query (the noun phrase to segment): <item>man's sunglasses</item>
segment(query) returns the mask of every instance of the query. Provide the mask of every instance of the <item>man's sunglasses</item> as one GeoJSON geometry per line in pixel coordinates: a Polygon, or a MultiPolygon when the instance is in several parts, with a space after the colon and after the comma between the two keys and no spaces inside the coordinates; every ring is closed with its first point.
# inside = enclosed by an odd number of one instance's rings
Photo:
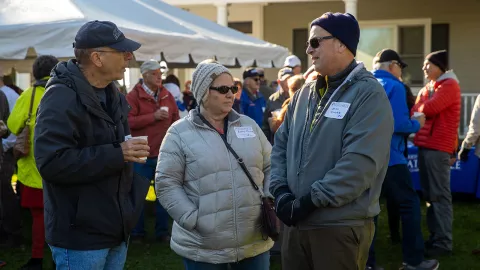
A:
{"type": "Polygon", "coordinates": [[[314,37],[310,39],[310,40],[306,42],[306,47],[310,46],[309,45],[314,49],[315,49],[319,47],[321,42],[325,40],[333,39],[336,37],[332,36],[326,36],[322,37],[314,37]]]}
{"type": "Polygon", "coordinates": [[[209,89],[217,91],[222,94],[226,94],[231,90],[233,94],[236,94],[238,91],[238,87],[236,86],[221,86],[215,87],[211,86],[209,89]]]}

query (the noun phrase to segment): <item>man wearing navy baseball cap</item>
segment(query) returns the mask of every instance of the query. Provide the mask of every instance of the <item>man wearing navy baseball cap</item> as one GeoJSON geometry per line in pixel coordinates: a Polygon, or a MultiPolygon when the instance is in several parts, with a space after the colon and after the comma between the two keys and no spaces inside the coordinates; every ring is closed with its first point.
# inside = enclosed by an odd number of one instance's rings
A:
{"type": "Polygon", "coordinates": [[[144,163],[144,157],[149,156],[149,147],[146,140],[131,138],[127,120],[129,106],[124,96],[120,93],[112,82],[123,78],[125,70],[133,56],[132,52],[138,49],[141,45],[133,40],[127,39],[114,23],[103,21],[91,21],[82,26],[75,37],[74,47],[75,59],[58,63],[51,72],[51,77],[46,86],[46,91],[39,105],[34,136],[34,154],[38,169],[43,179],[46,241],[50,246],[57,269],[122,269],[126,259],[128,241],[130,233],[138,218],[150,181],[133,174],[133,162],[144,163]]]}
{"type": "Polygon", "coordinates": [[[393,118],[391,108],[384,90],[374,76],[355,60],[360,34],[359,24],[353,15],[346,13],[334,13],[328,12],[311,22],[306,54],[310,54],[314,68],[320,75],[297,92],[290,103],[283,123],[277,131],[271,157],[271,175],[270,192],[274,195],[277,215],[286,225],[282,237],[282,267],[289,270],[294,269],[316,270],[365,269],[368,252],[374,233],[373,219],[380,211],[379,198],[383,180],[388,166],[390,141],[393,133],[393,118]]]}

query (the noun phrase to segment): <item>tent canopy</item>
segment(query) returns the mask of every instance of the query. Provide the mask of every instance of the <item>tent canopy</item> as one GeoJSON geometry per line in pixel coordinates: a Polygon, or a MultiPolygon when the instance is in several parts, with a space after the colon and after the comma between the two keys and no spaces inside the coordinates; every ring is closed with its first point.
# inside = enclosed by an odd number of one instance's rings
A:
{"type": "Polygon", "coordinates": [[[205,59],[215,57],[221,63],[228,66],[247,66],[256,65],[262,67],[281,67],[289,52],[286,48],[252,37],[165,3],[159,0],[43,0],[5,0],[0,10],[0,59],[9,60],[19,60],[27,58],[27,52],[33,48],[37,55],[50,54],[60,58],[65,57],[73,57],[73,50],[72,45],[77,31],[85,22],[93,20],[105,20],[114,22],[126,36],[141,43],[142,47],[134,55],[139,62],[151,59],[161,60],[162,56],[169,63],[176,63],[187,64],[192,62],[197,63],[205,59]]]}

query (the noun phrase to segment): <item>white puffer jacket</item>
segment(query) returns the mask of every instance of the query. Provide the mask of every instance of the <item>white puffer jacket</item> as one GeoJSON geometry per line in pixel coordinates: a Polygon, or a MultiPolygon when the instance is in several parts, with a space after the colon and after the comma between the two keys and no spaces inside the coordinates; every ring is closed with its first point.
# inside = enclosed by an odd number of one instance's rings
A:
{"type": "MultiPolygon", "coordinates": [[[[267,251],[274,245],[271,239],[263,240],[261,232],[261,207],[260,192],[254,189],[244,172],[227,148],[218,132],[204,124],[198,115],[197,110],[191,110],[188,116],[174,123],[169,129],[160,148],[155,180],[156,194],[161,204],[175,221],[172,230],[171,248],[180,256],[196,261],[218,264],[238,261],[258,255],[267,251]]],[[[270,177],[270,160],[271,146],[260,128],[255,121],[232,110],[228,116],[227,140],[235,151],[243,160],[258,186],[263,187],[263,191],[268,197],[268,185],[270,177]],[[252,127],[249,132],[247,127],[252,127]]]]}

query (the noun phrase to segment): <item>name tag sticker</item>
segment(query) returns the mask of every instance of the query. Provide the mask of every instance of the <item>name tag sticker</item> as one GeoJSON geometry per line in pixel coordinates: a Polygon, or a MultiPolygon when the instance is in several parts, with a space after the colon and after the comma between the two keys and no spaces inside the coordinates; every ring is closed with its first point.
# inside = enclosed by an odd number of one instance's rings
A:
{"type": "Polygon", "coordinates": [[[253,138],[257,136],[255,134],[252,127],[251,126],[247,126],[245,127],[234,127],[235,132],[237,137],[242,139],[245,138],[253,138]]]}
{"type": "Polygon", "coordinates": [[[343,119],[349,108],[351,104],[350,103],[340,102],[332,102],[325,114],[325,117],[330,118],[339,119],[343,119]]]}

